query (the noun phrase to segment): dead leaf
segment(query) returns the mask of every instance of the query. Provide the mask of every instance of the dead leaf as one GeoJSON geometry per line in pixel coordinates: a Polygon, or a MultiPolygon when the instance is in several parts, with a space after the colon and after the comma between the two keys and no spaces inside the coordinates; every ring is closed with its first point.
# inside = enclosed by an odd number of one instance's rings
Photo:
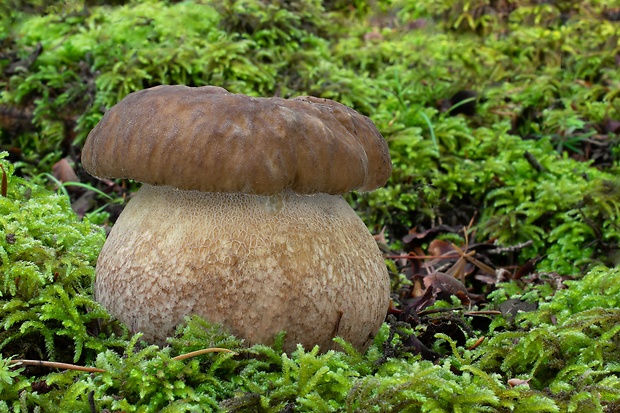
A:
{"type": "Polygon", "coordinates": [[[520,299],[510,299],[500,304],[499,309],[502,313],[507,319],[512,320],[520,312],[529,312],[533,311],[537,309],[537,304],[519,300],[520,299]]]}
{"type": "Polygon", "coordinates": [[[453,255],[457,257],[456,251],[453,244],[449,242],[439,239],[435,239],[429,244],[428,251],[430,255],[440,256],[453,255]]]}
{"type": "Polygon", "coordinates": [[[92,208],[95,203],[95,192],[90,190],[83,193],[80,197],[73,201],[71,206],[74,212],[81,218],[83,218],[87,212],[92,208]]]}
{"type": "Polygon", "coordinates": [[[424,285],[428,288],[430,287],[434,289],[439,292],[444,292],[450,295],[455,295],[459,292],[467,293],[467,290],[464,284],[457,279],[450,275],[444,274],[446,273],[437,272],[428,276],[424,277],[424,285]]]}
{"type": "Polygon", "coordinates": [[[54,177],[58,180],[63,183],[68,182],[79,182],[79,179],[70,163],[67,159],[68,158],[64,158],[54,164],[52,168],[52,172],[54,177]]]}

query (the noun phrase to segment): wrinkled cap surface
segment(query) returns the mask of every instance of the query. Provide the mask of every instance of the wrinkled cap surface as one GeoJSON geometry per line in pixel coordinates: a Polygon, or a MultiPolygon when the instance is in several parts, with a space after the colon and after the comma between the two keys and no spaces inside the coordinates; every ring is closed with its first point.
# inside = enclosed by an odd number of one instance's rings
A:
{"type": "Polygon", "coordinates": [[[100,178],[127,178],[154,185],[167,185],[183,189],[210,192],[239,192],[251,194],[270,195],[290,189],[300,194],[322,193],[339,194],[354,190],[369,191],[385,184],[391,173],[391,164],[387,144],[370,119],[337,102],[313,97],[281,98],[256,98],[230,93],[219,87],[159,86],[130,94],[107,112],[89,135],[82,154],[82,164],[88,172],[100,178]]]}

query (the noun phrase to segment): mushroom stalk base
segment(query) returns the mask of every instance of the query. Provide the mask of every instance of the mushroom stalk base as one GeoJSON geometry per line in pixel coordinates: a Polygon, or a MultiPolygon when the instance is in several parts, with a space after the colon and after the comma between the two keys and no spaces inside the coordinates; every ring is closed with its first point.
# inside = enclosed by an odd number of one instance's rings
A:
{"type": "Polygon", "coordinates": [[[95,286],[95,298],[134,332],[143,332],[146,340],[162,344],[187,315],[197,314],[214,323],[220,323],[250,344],[271,343],[276,333],[286,330],[285,351],[293,351],[298,342],[308,348],[318,344],[323,351],[334,347],[333,337],[340,336],[362,351],[369,345],[385,317],[389,298],[389,280],[385,264],[373,238],[364,224],[341,196],[323,194],[299,195],[291,191],[273,196],[215,193],[179,190],[171,187],[144,185],[129,203],[113,228],[99,256],[95,286]]]}

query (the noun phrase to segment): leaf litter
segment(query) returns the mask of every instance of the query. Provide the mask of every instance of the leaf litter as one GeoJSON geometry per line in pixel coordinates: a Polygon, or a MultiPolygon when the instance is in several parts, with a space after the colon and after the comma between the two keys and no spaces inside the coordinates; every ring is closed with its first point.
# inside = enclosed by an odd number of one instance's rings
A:
{"type": "Polygon", "coordinates": [[[524,286],[547,285],[555,291],[565,288],[564,282],[573,278],[553,273],[539,273],[535,271],[537,258],[515,265],[519,252],[533,243],[529,241],[514,245],[499,245],[493,240],[473,242],[476,237],[473,218],[466,227],[454,227],[442,224],[422,231],[412,227],[402,239],[403,250],[390,250],[386,241],[384,231],[375,236],[386,258],[393,262],[391,277],[399,280],[394,283],[386,322],[390,325],[392,335],[401,336],[401,344],[384,350],[386,356],[408,352],[421,356],[424,360],[437,361],[442,357],[441,347],[446,344],[442,337],[447,336],[459,346],[465,346],[468,339],[475,339],[472,349],[482,343],[494,317],[502,316],[511,324],[518,312],[529,312],[537,309],[537,303],[517,298],[507,299],[498,305],[490,301],[489,294],[501,287],[502,283],[514,281],[524,286]]]}

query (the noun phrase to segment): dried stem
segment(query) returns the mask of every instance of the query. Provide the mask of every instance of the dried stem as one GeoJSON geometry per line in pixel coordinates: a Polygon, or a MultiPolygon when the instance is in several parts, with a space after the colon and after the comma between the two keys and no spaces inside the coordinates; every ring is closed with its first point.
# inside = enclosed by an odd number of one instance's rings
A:
{"type": "MultiPolygon", "coordinates": [[[[15,359],[9,361],[9,364],[16,365],[39,366],[37,367],[57,368],[67,370],[74,370],[95,373],[107,372],[106,370],[98,368],[81,366],[67,363],[54,362],[38,360],[15,359]]],[[[182,360],[201,355],[209,353],[220,352],[236,353],[231,350],[223,348],[206,348],[177,356],[172,358],[174,360],[182,360]]]]}
{"type": "Polygon", "coordinates": [[[73,370],[89,372],[104,372],[107,370],[91,367],[87,367],[65,363],[45,361],[39,360],[33,360],[18,359],[14,360],[10,360],[9,364],[22,365],[35,366],[53,368],[58,368],[66,370],[73,370]]]}
{"type": "Polygon", "coordinates": [[[182,360],[193,357],[209,353],[216,352],[224,352],[237,354],[233,351],[228,349],[222,348],[205,348],[207,349],[203,349],[184,354],[174,357],[172,358],[175,360],[182,360]]]}

